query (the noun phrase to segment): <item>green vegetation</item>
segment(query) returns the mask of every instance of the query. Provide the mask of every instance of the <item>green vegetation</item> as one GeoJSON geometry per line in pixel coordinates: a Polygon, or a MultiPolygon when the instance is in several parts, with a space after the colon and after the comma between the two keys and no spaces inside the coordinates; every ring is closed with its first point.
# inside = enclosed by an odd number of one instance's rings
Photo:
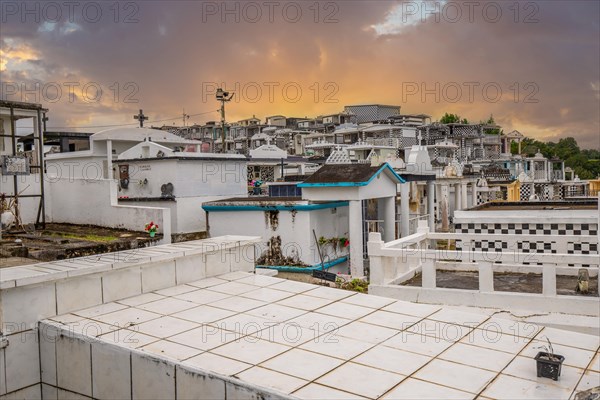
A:
{"type": "Polygon", "coordinates": [[[466,118],[462,118],[457,114],[446,113],[440,118],[439,122],[446,124],[452,123],[456,123],[467,124],[469,123],[467,119],[466,118]]]}
{"type": "Polygon", "coordinates": [[[355,291],[361,293],[368,293],[368,287],[369,283],[364,280],[356,278],[349,281],[345,281],[339,278],[336,281],[336,286],[341,289],[355,291]]]}
{"type": "MultiPolygon", "coordinates": [[[[565,161],[565,166],[572,168],[576,174],[581,179],[594,179],[600,177],[600,150],[587,149],[581,150],[573,137],[561,138],[558,142],[543,142],[530,138],[526,138],[522,141],[521,148],[522,153],[527,156],[533,156],[539,150],[545,157],[550,158],[555,157],[565,161]]],[[[511,145],[511,153],[515,155],[518,151],[518,144],[514,141],[511,145]]]]}
{"type": "MultiPolygon", "coordinates": [[[[499,135],[503,134],[503,130],[502,130],[498,128],[493,128],[495,129],[489,129],[485,131],[485,133],[490,134],[499,135]]],[[[490,116],[486,122],[485,120],[485,124],[492,125],[496,125],[493,115],[490,115],[490,116]]]]}
{"type": "Polygon", "coordinates": [[[111,242],[119,238],[115,236],[101,236],[90,234],[80,235],[71,233],[57,232],[50,232],[49,234],[52,236],[58,236],[66,239],[81,240],[94,242],[98,242],[102,243],[111,242]]]}
{"type": "Polygon", "coordinates": [[[322,235],[318,240],[319,245],[324,251],[325,246],[330,245],[336,254],[338,250],[348,246],[349,245],[349,241],[347,237],[336,237],[326,238],[322,235]]]}

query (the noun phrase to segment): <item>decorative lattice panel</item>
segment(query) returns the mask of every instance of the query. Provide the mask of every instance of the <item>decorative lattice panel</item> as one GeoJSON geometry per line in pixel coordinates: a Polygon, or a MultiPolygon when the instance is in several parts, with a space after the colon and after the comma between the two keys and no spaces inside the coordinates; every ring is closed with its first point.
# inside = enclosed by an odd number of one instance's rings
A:
{"type": "Polygon", "coordinates": [[[274,182],[274,167],[270,166],[260,166],[260,177],[262,181],[269,182],[274,182]]]}
{"type": "Polygon", "coordinates": [[[349,164],[352,162],[351,161],[348,154],[346,150],[339,148],[334,149],[326,161],[327,164],[349,164]]]}

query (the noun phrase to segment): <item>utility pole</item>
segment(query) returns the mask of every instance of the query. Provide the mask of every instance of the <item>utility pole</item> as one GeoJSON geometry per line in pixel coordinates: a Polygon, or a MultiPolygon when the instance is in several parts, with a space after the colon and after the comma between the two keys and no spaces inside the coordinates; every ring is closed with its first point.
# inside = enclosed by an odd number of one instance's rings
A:
{"type": "Polygon", "coordinates": [[[182,113],[183,121],[183,127],[186,127],[186,120],[190,118],[190,115],[189,115],[185,113],[185,109],[183,109],[183,115],[182,113]]]}
{"type": "Polygon", "coordinates": [[[221,116],[221,126],[222,130],[221,134],[222,146],[222,152],[224,153],[226,152],[225,133],[225,102],[229,102],[233,98],[234,94],[223,90],[222,88],[218,88],[216,92],[216,99],[221,102],[221,110],[220,108],[221,116]]]}

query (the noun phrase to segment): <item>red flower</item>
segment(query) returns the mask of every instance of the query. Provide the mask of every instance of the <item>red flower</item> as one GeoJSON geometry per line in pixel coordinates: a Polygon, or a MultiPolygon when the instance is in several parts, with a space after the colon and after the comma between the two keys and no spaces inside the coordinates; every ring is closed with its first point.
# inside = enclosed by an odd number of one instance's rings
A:
{"type": "Polygon", "coordinates": [[[346,240],[344,243],[344,247],[348,247],[350,243],[349,240],[346,240]]]}

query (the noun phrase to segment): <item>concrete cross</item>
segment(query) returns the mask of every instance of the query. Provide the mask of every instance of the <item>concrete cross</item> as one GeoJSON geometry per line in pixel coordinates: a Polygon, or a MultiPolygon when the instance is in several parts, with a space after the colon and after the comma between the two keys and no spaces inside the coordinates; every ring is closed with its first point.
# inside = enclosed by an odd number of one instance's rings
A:
{"type": "Polygon", "coordinates": [[[134,115],[134,119],[139,121],[140,127],[141,129],[143,126],[144,120],[148,120],[148,117],[143,114],[143,110],[141,109],[140,108],[138,115],[134,115]]]}

